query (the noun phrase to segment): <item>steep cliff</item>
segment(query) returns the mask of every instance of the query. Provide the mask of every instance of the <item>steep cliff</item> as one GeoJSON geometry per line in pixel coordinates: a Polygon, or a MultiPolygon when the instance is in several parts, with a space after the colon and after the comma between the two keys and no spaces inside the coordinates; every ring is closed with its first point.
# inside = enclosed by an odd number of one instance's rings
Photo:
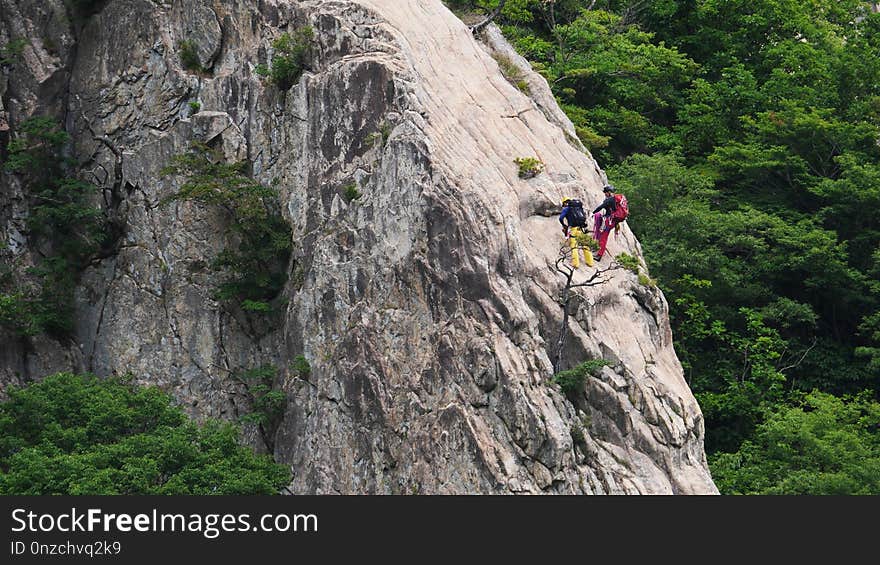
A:
{"type": "MultiPolygon", "coordinates": [[[[563,195],[599,202],[604,173],[580,144],[545,84],[491,27],[481,43],[439,0],[256,1],[108,0],[87,17],[68,15],[61,1],[1,0],[0,44],[28,39],[16,63],[6,66],[0,84],[5,142],[28,116],[41,112],[64,118],[79,175],[104,188],[100,206],[123,227],[114,252],[94,260],[79,281],[74,343],[4,335],[0,374],[5,384],[68,368],[103,375],[128,373],[169,390],[193,415],[235,418],[249,408],[233,373],[272,364],[288,401],[271,443],[277,460],[291,465],[294,493],[716,493],[703,452],[703,420],[674,352],[664,296],[625,269],[607,271],[598,286],[576,289],[562,366],[600,357],[611,363],[569,400],[550,379],[562,315],[558,300],[564,281],[554,267],[562,241],[555,215],[563,195]],[[225,306],[213,296],[214,274],[203,266],[229,241],[216,210],[193,202],[166,200],[180,189],[180,179],[161,174],[164,167],[196,140],[220,149],[230,161],[246,161],[255,180],[276,188],[294,237],[284,313],[271,323],[225,306]],[[307,71],[285,92],[253,71],[273,55],[273,39],[307,24],[315,33],[307,71]],[[492,53],[503,53],[522,68],[530,96],[506,81],[492,53]],[[546,171],[528,180],[519,178],[514,158],[540,157],[546,171]],[[188,72],[181,64],[180,43],[192,46],[202,70],[188,72]],[[312,366],[307,378],[290,367],[299,354],[312,366]],[[353,184],[360,197],[345,198],[353,184]]],[[[37,260],[25,234],[29,202],[20,178],[6,172],[0,186],[7,262],[20,268],[37,260]]],[[[626,227],[609,243],[609,253],[641,256],[638,242],[626,227]]],[[[249,427],[249,441],[262,450],[267,444],[249,427]]],[[[582,282],[594,270],[580,269],[574,282],[582,282]]]]}

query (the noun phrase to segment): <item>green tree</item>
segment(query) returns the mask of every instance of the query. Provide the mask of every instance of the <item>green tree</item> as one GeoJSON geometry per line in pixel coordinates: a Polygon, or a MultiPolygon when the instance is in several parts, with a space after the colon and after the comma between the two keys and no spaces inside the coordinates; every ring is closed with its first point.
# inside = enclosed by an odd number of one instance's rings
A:
{"type": "Polygon", "coordinates": [[[256,68],[257,74],[266,77],[282,90],[289,90],[308,67],[308,62],[311,52],[314,39],[314,30],[309,26],[304,26],[296,29],[293,33],[284,33],[272,42],[274,53],[270,66],[260,65],[256,68]]]}
{"type": "Polygon", "coordinates": [[[713,479],[722,494],[821,495],[880,495],[880,417],[880,404],[871,398],[870,392],[853,397],[839,398],[815,390],[796,406],[781,406],[759,426],[754,436],[733,453],[722,453],[710,458],[713,479]]]}
{"type": "Polygon", "coordinates": [[[551,13],[546,9],[539,9],[544,26],[530,29],[515,25],[505,26],[519,50],[528,56],[537,70],[549,81],[554,93],[567,108],[582,140],[596,151],[601,160],[615,160],[665,144],[677,105],[682,97],[682,88],[689,83],[697,66],[675,49],[652,42],[652,35],[624,22],[620,16],[601,10],[567,10],[560,4],[551,13]],[[572,107],[583,108],[585,112],[570,111],[572,107]],[[610,140],[607,144],[599,143],[604,137],[610,140]]]}
{"type": "Polygon", "coordinates": [[[226,273],[224,279],[217,288],[217,298],[251,312],[269,312],[287,280],[292,243],[291,228],[281,214],[276,191],[256,181],[246,173],[247,163],[226,163],[218,152],[202,144],[194,143],[188,152],[174,157],[169,165],[162,170],[164,175],[178,175],[184,178],[178,193],[168,200],[193,201],[221,208],[226,211],[234,244],[223,249],[213,262],[213,269],[226,273]]]}
{"type": "MultiPolygon", "coordinates": [[[[249,411],[241,417],[241,421],[255,424],[268,450],[273,453],[275,445],[275,436],[282,421],[287,401],[287,396],[278,381],[278,368],[272,365],[264,365],[259,367],[247,369],[233,374],[233,379],[242,386],[248,406],[249,411]]],[[[301,361],[297,357],[297,365],[301,361]]]]}
{"type": "Polygon", "coordinates": [[[603,367],[609,365],[609,362],[603,359],[594,359],[583,362],[571,369],[560,371],[554,375],[552,382],[558,384],[566,396],[571,399],[575,398],[581,394],[585,385],[587,378],[591,376],[595,377],[603,367]]]}
{"type": "Polygon", "coordinates": [[[20,335],[33,335],[44,332],[61,339],[68,339],[73,333],[74,290],[80,274],[90,261],[109,241],[106,219],[102,210],[94,204],[97,187],[72,176],[70,163],[61,155],[70,137],[53,118],[35,117],[22,122],[7,147],[8,152],[4,168],[22,179],[30,205],[30,214],[27,220],[28,239],[38,259],[34,268],[27,274],[17,272],[9,262],[0,266],[0,322],[20,335]]]}
{"type": "Polygon", "coordinates": [[[212,421],[197,426],[180,409],[172,405],[170,397],[155,388],[135,386],[131,381],[119,378],[100,379],[93,376],[60,373],[23,388],[9,388],[7,401],[0,403],[0,494],[66,494],[75,495],[98,494],[274,494],[290,480],[289,471],[266,456],[259,456],[238,443],[238,430],[229,424],[212,421]]]}

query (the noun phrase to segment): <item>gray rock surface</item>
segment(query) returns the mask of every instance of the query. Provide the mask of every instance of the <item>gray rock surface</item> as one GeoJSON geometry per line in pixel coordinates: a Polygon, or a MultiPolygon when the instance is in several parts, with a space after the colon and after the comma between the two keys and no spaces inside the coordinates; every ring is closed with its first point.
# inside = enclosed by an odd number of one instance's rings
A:
{"type": "MultiPolygon", "coordinates": [[[[123,159],[117,197],[103,204],[127,226],[117,253],[92,266],[80,281],[75,345],[4,338],[0,372],[3,383],[24,381],[54,370],[89,370],[101,375],[128,373],[170,391],[193,416],[235,418],[247,408],[231,373],[269,363],[278,366],[288,399],[273,454],[293,470],[293,493],[541,493],[714,494],[703,448],[703,420],[673,348],[666,301],[658,289],[643,287],[628,270],[609,271],[600,286],[578,289],[563,366],[601,357],[612,362],[572,402],[552,383],[552,357],[563,314],[557,300],[563,281],[552,266],[562,243],[555,214],[563,195],[598,202],[604,174],[578,141],[542,78],[525,67],[531,98],[506,81],[490,53],[510,49],[493,28],[481,43],[438,0],[230,1],[187,0],[166,4],[143,0],[113,0],[83,24],[55,32],[61,54],[41,59],[36,46],[26,65],[5,72],[0,92],[11,129],[39,108],[50,110],[59,96],[46,97],[55,76],[64,76],[60,112],[73,136],[72,150],[82,176],[106,187],[113,182],[115,154],[97,138],[105,135],[123,159]],[[228,311],[211,296],[215,277],[205,266],[228,241],[222,215],[191,202],[162,202],[177,191],[179,179],[160,175],[161,168],[196,139],[220,148],[229,160],[247,160],[259,182],[277,187],[294,242],[284,316],[274,327],[228,311]],[[316,32],[309,68],[286,93],[259,79],[252,69],[265,61],[273,39],[306,23],[316,32]],[[196,43],[204,73],[183,70],[177,49],[183,37],[196,43]],[[528,156],[542,159],[546,172],[528,180],[519,179],[513,159],[528,156]],[[298,377],[289,365],[301,353],[313,368],[307,380],[298,377]],[[353,182],[362,196],[347,203],[342,189],[353,182]]],[[[15,177],[4,173],[0,183],[5,241],[20,241],[28,206],[15,177]]],[[[1,38],[30,33],[44,14],[24,1],[2,0],[1,38]]],[[[610,256],[625,251],[640,258],[639,244],[626,227],[609,244],[610,256]]],[[[20,243],[6,250],[6,260],[26,260],[32,250],[20,243]]],[[[266,449],[255,430],[247,428],[247,441],[266,449]]],[[[62,3],[44,3],[57,15],[62,3]]]]}

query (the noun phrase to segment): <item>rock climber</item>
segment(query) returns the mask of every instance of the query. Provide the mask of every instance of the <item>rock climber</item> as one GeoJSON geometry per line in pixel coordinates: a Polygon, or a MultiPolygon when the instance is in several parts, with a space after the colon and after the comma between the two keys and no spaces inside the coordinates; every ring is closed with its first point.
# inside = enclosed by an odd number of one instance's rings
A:
{"type": "Polygon", "coordinates": [[[618,229],[618,224],[625,220],[628,215],[628,206],[625,195],[620,194],[616,194],[613,185],[607,184],[602,188],[605,198],[602,203],[593,210],[594,226],[594,237],[599,243],[599,249],[594,259],[600,262],[606,250],[608,237],[612,229],[618,229]]]}

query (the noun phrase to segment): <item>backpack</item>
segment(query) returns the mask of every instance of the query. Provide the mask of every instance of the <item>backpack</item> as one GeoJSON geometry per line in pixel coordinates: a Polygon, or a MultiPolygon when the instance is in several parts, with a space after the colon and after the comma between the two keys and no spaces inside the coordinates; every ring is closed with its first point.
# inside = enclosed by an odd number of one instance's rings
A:
{"type": "Polygon", "coordinates": [[[568,209],[567,218],[570,226],[575,227],[582,227],[586,225],[587,218],[581,201],[576,199],[570,199],[568,202],[568,209]]]}
{"type": "Polygon", "coordinates": [[[612,218],[616,219],[618,223],[623,221],[627,219],[628,215],[628,203],[625,195],[619,193],[614,195],[616,206],[614,211],[612,214],[612,218]]]}

